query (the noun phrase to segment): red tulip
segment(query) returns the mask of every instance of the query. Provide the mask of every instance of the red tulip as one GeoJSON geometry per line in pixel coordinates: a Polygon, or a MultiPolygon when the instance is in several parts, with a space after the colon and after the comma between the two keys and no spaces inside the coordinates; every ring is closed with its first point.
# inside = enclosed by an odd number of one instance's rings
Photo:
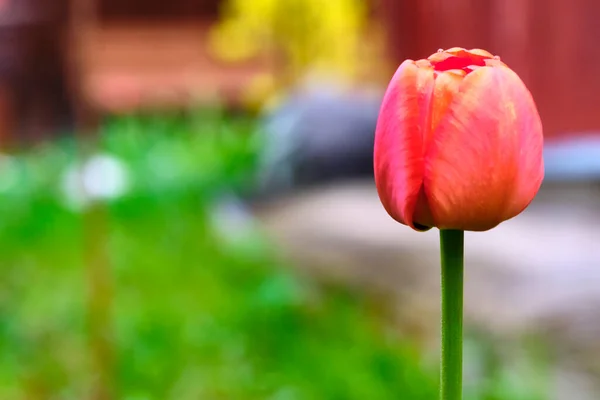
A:
{"type": "Polygon", "coordinates": [[[454,48],[444,51],[439,51],[426,59],[404,61],[395,73],[384,96],[377,125],[374,152],[375,181],[380,199],[388,213],[396,220],[417,230],[426,230],[431,228],[485,231],[517,215],[527,207],[538,191],[544,176],[542,126],[536,106],[529,91],[517,75],[498,58],[483,50],[454,48]]]}

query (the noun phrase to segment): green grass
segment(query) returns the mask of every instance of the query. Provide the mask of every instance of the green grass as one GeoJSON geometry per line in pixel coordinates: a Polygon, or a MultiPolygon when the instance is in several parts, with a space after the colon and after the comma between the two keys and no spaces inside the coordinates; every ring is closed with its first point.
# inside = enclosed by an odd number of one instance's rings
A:
{"type": "MultiPolygon", "coordinates": [[[[213,215],[223,193],[242,192],[251,186],[261,141],[251,120],[206,113],[186,118],[171,116],[117,119],[107,123],[98,146],[101,151],[119,158],[127,171],[128,189],[122,196],[102,203],[92,203],[86,208],[72,208],[62,191],[60,183],[64,170],[77,161],[74,142],[66,140],[24,153],[5,163],[5,173],[0,178],[0,399],[83,399],[100,386],[117,399],[209,399],[294,399],[363,400],[392,399],[431,400],[437,397],[437,372],[423,364],[422,353],[393,326],[385,304],[361,292],[296,276],[254,226],[245,227],[238,241],[225,240],[213,215]]],[[[499,400],[541,400],[529,387],[510,395],[495,383],[476,399],[499,400]]]]}

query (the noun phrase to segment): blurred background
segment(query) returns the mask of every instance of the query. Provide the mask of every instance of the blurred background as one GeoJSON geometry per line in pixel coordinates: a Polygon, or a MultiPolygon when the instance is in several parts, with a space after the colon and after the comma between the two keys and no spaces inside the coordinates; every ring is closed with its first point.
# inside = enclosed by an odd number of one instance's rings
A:
{"type": "Polygon", "coordinates": [[[0,399],[194,400],[249,399],[289,400],[320,399],[435,399],[438,393],[439,259],[437,231],[418,234],[392,221],[379,204],[372,178],[372,138],[383,90],[398,64],[405,58],[424,58],[442,47],[481,47],[497,54],[522,77],[536,98],[545,127],[546,179],[538,197],[524,214],[487,233],[466,234],[466,400],[582,400],[600,398],[600,151],[599,4],[593,0],[456,0],[452,2],[387,0],[0,0],[0,399]]]}

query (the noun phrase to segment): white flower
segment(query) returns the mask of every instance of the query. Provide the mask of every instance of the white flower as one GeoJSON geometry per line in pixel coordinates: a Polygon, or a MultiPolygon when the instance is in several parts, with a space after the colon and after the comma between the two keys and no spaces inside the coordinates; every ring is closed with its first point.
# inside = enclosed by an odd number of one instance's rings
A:
{"type": "Polygon", "coordinates": [[[112,155],[98,154],[90,158],[81,165],[71,165],[63,175],[62,184],[63,191],[67,202],[70,208],[80,210],[85,208],[95,201],[103,201],[112,200],[120,197],[125,194],[128,188],[128,174],[125,164],[112,155]]]}

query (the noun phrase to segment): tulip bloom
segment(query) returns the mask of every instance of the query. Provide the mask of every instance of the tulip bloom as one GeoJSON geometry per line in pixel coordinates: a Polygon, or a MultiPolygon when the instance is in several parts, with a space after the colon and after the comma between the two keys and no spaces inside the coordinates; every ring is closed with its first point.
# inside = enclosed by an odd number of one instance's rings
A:
{"type": "Polygon", "coordinates": [[[454,48],[444,51],[440,51],[423,60],[406,60],[399,67],[391,81],[384,97],[377,125],[374,152],[375,181],[380,199],[387,212],[396,220],[417,230],[426,230],[432,227],[456,230],[485,231],[517,215],[527,207],[537,193],[544,176],[542,126],[536,106],[529,91],[519,77],[497,57],[484,50],[454,48]]]}

